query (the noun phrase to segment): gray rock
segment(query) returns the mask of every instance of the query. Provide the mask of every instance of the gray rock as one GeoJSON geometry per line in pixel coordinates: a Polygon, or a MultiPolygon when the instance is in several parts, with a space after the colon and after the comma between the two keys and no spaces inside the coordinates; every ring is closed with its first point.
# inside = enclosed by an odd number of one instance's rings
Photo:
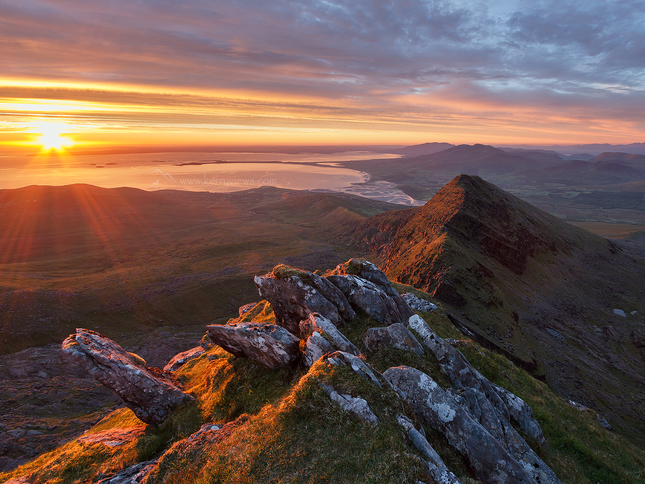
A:
{"type": "Polygon", "coordinates": [[[466,409],[457,403],[453,397],[442,389],[429,376],[418,370],[407,367],[395,367],[387,370],[383,375],[402,391],[413,410],[432,427],[445,435],[449,443],[467,458],[477,478],[485,482],[500,484],[513,483],[531,483],[535,482],[522,466],[509,453],[481,424],[474,420],[466,409]]]}
{"type": "Polygon", "coordinates": [[[285,277],[277,277],[272,273],[262,276],[256,276],[254,280],[260,296],[269,301],[273,308],[276,319],[276,324],[282,326],[294,334],[298,334],[300,321],[308,318],[310,314],[316,312],[324,316],[335,325],[355,319],[356,315],[344,295],[335,286],[325,279],[313,273],[300,271],[285,277]]]}
{"type": "Polygon", "coordinates": [[[431,302],[420,298],[412,293],[405,293],[401,295],[401,296],[406,303],[415,311],[431,312],[437,309],[437,306],[431,302]]]}
{"type": "Polygon", "coordinates": [[[196,347],[178,354],[173,357],[163,369],[164,371],[168,372],[172,372],[178,370],[182,366],[189,361],[198,357],[205,353],[205,349],[201,346],[196,347]]]}
{"type": "Polygon", "coordinates": [[[313,313],[305,320],[301,321],[299,326],[301,338],[305,338],[316,332],[327,337],[336,350],[341,351],[355,355],[359,355],[360,351],[344,336],[332,322],[323,316],[317,313],[313,313]]]}
{"type": "Polygon", "coordinates": [[[439,455],[429,443],[424,435],[416,429],[412,421],[403,415],[398,415],[397,421],[401,427],[405,430],[409,438],[413,444],[424,456],[427,460],[426,463],[429,472],[437,484],[461,484],[457,477],[449,470],[439,455]]]}
{"type": "Polygon", "coordinates": [[[398,322],[404,323],[414,313],[400,295],[392,286],[387,276],[374,264],[364,259],[351,259],[343,264],[339,264],[335,269],[334,273],[340,275],[355,275],[373,283],[381,289],[394,301],[403,320],[398,322]]]}
{"type": "Polygon", "coordinates": [[[398,322],[389,326],[380,328],[371,328],[367,330],[363,338],[364,346],[370,351],[377,351],[380,347],[385,346],[391,347],[407,351],[413,352],[421,356],[424,354],[423,348],[414,335],[403,325],[398,322]]]}
{"type": "Polygon", "coordinates": [[[339,366],[341,365],[349,367],[358,375],[373,383],[381,389],[381,384],[376,376],[378,372],[360,358],[354,355],[340,351],[335,352],[325,356],[325,361],[332,366],[339,366]]]}
{"type": "Polygon", "coordinates": [[[156,460],[150,460],[133,465],[123,470],[111,477],[103,479],[97,482],[97,484],[139,484],[148,476],[155,467],[157,462],[156,460]]]}
{"type": "Polygon", "coordinates": [[[93,331],[78,328],[76,334],[70,335],[62,344],[63,351],[77,364],[82,367],[98,381],[115,392],[135,414],[143,422],[154,425],[160,425],[175,407],[184,402],[193,400],[193,397],[180,390],[178,384],[158,369],[141,366],[134,357],[113,341],[93,331]]]}
{"type": "Polygon", "coordinates": [[[539,424],[535,418],[531,408],[519,397],[505,389],[491,382],[493,388],[505,403],[511,417],[519,426],[519,427],[541,445],[546,445],[546,440],[539,424]]]}
{"type": "Polygon", "coordinates": [[[230,325],[207,325],[207,334],[214,343],[238,357],[247,357],[272,369],[277,369],[288,365],[299,359],[299,339],[283,327],[267,323],[250,322],[230,325]]]}
{"type": "Polygon", "coordinates": [[[369,406],[366,400],[359,397],[353,397],[347,394],[340,394],[330,385],[324,384],[320,384],[320,386],[323,390],[332,400],[340,405],[342,409],[356,416],[362,420],[369,423],[374,424],[378,422],[378,419],[369,406]]]}
{"type": "Polygon", "coordinates": [[[303,361],[306,366],[310,367],[319,359],[324,355],[336,351],[335,347],[319,333],[316,331],[307,338],[305,343],[305,347],[303,361]]]}
{"type": "Polygon", "coordinates": [[[98,484],[138,484],[143,482],[150,474],[156,466],[156,461],[151,460],[128,467],[112,477],[98,481],[98,484]]]}
{"type": "Polygon", "coordinates": [[[443,373],[448,376],[455,388],[462,389],[474,388],[485,394],[506,419],[510,420],[510,415],[506,406],[489,381],[474,368],[461,353],[437,335],[420,316],[414,315],[409,318],[409,327],[415,331],[421,336],[423,344],[434,353],[443,373]]]}
{"type": "Polygon", "coordinates": [[[395,301],[381,288],[377,285],[367,280],[357,276],[351,275],[331,275],[326,278],[339,289],[343,293],[354,309],[362,311],[380,323],[387,325],[395,323],[400,323],[407,322],[407,318],[401,312],[395,301]]]}
{"type": "Polygon", "coordinates": [[[513,427],[508,420],[504,418],[485,395],[476,389],[469,389],[460,394],[464,399],[472,417],[480,423],[520,464],[533,479],[536,483],[547,484],[561,484],[553,471],[542,461],[513,427]]]}

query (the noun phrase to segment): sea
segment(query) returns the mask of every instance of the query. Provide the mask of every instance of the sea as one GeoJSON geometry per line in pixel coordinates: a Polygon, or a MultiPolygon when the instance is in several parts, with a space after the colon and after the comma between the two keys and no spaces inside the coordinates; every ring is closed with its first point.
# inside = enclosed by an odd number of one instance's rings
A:
{"type": "Polygon", "coordinates": [[[150,191],[161,190],[182,190],[224,193],[251,189],[263,186],[319,192],[343,192],[392,203],[413,206],[423,203],[398,190],[393,183],[382,181],[371,181],[368,173],[340,166],[340,162],[363,159],[396,159],[401,155],[361,151],[350,151],[330,154],[313,153],[235,152],[174,152],[111,154],[58,154],[54,152],[16,158],[17,155],[0,157],[0,189],[10,189],[33,185],[51,185],[56,186],[83,183],[106,188],[131,187],[150,191]]]}

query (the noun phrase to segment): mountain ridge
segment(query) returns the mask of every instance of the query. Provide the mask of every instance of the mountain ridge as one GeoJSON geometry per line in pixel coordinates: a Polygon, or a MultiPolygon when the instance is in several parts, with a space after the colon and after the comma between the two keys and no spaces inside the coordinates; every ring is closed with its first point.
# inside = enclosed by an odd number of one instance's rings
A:
{"type": "Polygon", "coordinates": [[[607,411],[620,427],[633,434],[641,433],[645,416],[641,404],[645,395],[645,379],[634,370],[645,358],[631,334],[641,326],[645,308],[641,302],[645,285],[645,261],[627,248],[568,224],[520,200],[478,177],[460,175],[442,189],[425,206],[402,212],[387,212],[367,219],[356,228],[354,240],[379,255],[383,268],[391,278],[429,292],[449,307],[455,321],[480,340],[511,356],[563,395],[607,411]],[[615,308],[623,308],[625,319],[614,312],[615,308]]]}

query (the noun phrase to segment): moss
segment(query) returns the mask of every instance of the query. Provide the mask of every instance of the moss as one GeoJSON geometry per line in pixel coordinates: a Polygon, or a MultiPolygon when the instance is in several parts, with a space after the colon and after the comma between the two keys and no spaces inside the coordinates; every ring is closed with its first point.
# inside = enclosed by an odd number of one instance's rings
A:
{"type": "Polygon", "coordinates": [[[312,284],[312,280],[311,273],[306,271],[288,266],[284,264],[276,265],[272,271],[273,276],[280,280],[295,276],[299,278],[304,282],[308,284],[312,284]]]}

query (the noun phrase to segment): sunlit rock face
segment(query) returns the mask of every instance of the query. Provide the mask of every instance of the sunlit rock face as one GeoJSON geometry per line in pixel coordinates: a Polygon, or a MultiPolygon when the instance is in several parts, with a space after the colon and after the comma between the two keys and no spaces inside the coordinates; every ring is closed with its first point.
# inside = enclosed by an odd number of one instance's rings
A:
{"type": "Polygon", "coordinates": [[[207,333],[212,342],[220,346],[234,355],[240,357],[248,357],[269,368],[276,369],[290,364],[298,359],[300,355],[299,350],[300,339],[295,336],[283,327],[267,323],[250,322],[230,325],[207,325],[207,333]]]}
{"type": "Polygon", "coordinates": [[[183,392],[176,382],[157,368],[148,368],[140,357],[127,352],[115,342],[91,330],[77,328],[77,332],[69,336],[62,344],[63,351],[77,364],[83,368],[98,381],[115,392],[141,421],[153,425],[160,425],[169,415],[172,410],[182,403],[193,399],[193,397],[183,392]]]}

